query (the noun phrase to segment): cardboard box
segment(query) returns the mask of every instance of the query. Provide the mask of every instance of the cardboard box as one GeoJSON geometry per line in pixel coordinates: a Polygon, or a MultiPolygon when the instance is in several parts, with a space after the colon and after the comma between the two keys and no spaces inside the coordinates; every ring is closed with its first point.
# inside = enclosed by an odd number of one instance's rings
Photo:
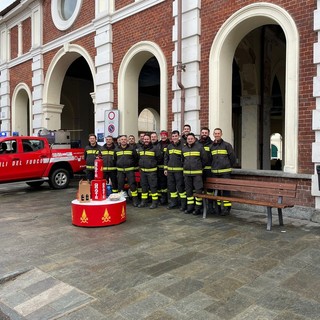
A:
{"type": "Polygon", "coordinates": [[[90,194],[90,182],[86,180],[80,180],[79,185],[77,196],[77,200],[80,202],[90,202],[91,199],[90,194]]]}

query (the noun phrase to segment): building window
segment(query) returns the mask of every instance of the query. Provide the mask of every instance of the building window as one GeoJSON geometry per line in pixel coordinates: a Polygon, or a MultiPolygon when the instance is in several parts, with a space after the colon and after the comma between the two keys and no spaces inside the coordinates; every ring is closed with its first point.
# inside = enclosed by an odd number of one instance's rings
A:
{"type": "Polygon", "coordinates": [[[74,22],[78,16],[79,14],[82,3],[82,0],[52,0],[51,5],[51,12],[53,21],[56,27],[60,30],[65,30],[71,27],[74,22]]]}

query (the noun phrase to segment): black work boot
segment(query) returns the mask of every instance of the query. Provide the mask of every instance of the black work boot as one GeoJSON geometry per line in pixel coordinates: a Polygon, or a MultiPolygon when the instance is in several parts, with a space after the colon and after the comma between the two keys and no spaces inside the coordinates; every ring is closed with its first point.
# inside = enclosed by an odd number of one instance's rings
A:
{"type": "Polygon", "coordinates": [[[153,209],[154,209],[158,207],[158,200],[152,200],[152,203],[150,207],[148,208],[153,209]]]}
{"type": "Polygon", "coordinates": [[[193,215],[201,215],[202,213],[202,207],[201,206],[197,206],[196,204],[196,208],[194,212],[193,211],[193,215]]]}
{"type": "Polygon", "coordinates": [[[187,210],[187,199],[185,198],[181,198],[180,201],[180,211],[181,211],[185,212],[183,211],[187,210]]]}
{"type": "Polygon", "coordinates": [[[139,201],[137,196],[133,197],[132,198],[133,206],[136,207],[140,206],[139,205],[139,201]]]}
{"type": "Polygon", "coordinates": [[[225,216],[230,214],[231,208],[230,206],[226,206],[228,207],[223,207],[221,213],[222,216],[225,216]]]}
{"type": "Polygon", "coordinates": [[[190,214],[194,212],[194,205],[187,205],[187,209],[184,211],[186,214],[190,214]]]}
{"type": "Polygon", "coordinates": [[[147,199],[143,199],[139,205],[137,206],[140,208],[147,207],[147,199]]]}
{"type": "Polygon", "coordinates": [[[165,205],[169,202],[168,201],[167,193],[161,193],[160,203],[161,205],[165,205]]]}
{"type": "Polygon", "coordinates": [[[168,206],[167,205],[167,209],[171,210],[172,209],[176,208],[178,205],[178,199],[176,198],[171,198],[171,199],[168,206]]]}
{"type": "Polygon", "coordinates": [[[208,205],[207,209],[208,209],[207,213],[210,214],[215,214],[215,210],[213,206],[213,201],[211,200],[208,201],[208,205]]]}

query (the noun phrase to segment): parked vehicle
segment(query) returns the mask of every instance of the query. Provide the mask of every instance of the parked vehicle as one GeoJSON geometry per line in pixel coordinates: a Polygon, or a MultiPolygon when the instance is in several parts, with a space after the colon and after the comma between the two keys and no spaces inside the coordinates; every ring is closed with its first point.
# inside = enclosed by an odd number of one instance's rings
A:
{"type": "Polygon", "coordinates": [[[60,145],[49,144],[47,138],[30,136],[12,136],[8,137],[0,138],[0,183],[4,183],[20,181],[25,181],[30,187],[40,187],[46,180],[53,189],[63,189],[69,186],[70,180],[75,173],[80,173],[85,169],[84,150],[81,148],[71,148],[69,144],[58,144],[60,145]]]}

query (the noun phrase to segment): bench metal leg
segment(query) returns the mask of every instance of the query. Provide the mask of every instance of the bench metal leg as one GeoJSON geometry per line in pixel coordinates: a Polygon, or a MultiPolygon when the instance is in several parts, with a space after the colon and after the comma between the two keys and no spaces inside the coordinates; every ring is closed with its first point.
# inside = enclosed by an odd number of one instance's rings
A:
{"type": "Polygon", "coordinates": [[[272,209],[271,207],[267,207],[267,230],[270,231],[271,231],[272,225],[272,209]]]}
{"type": "Polygon", "coordinates": [[[207,209],[208,203],[208,199],[203,199],[203,219],[205,219],[207,215],[207,209]]]}
{"type": "Polygon", "coordinates": [[[282,208],[278,208],[278,215],[279,221],[279,225],[281,226],[285,225],[283,223],[282,208]]]}

